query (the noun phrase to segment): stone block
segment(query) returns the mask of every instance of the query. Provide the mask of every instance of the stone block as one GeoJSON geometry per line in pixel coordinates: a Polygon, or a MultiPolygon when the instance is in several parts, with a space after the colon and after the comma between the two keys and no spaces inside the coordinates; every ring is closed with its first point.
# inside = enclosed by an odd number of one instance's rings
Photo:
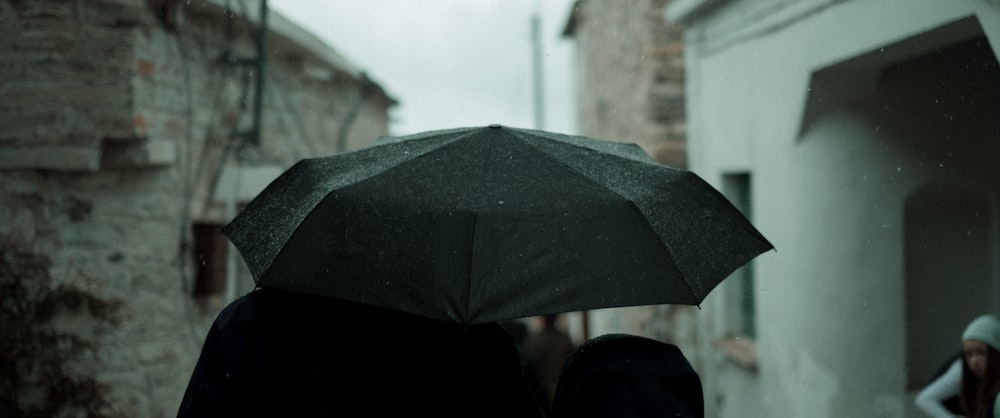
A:
{"type": "Polygon", "coordinates": [[[106,168],[138,167],[161,166],[174,164],[177,160],[177,149],[174,143],[163,140],[145,140],[137,142],[131,142],[112,140],[105,140],[102,148],[101,167],[106,168]]]}
{"type": "Polygon", "coordinates": [[[129,0],[87,0],[89,1],[79,2],[79,14],[82,19],[93,24],[112,26],[134,26],[144,24],[151,24],[155,21],[151,15],[147,13],[146,6],[143,1],[129,0]]]}
{"type": "Polygon", "coordinates": [[[74,13],[74,2],[64,1],[48,1],[44,2],[14,2],[19,17],[24,18],[71,18],[74,13]]]}
{"type": "Polygon", "coordinates": [[[36,233],[35,222],[35,218],[31,211],[25,208],[20,208],[0,207],[0,219],[5,219],[5,222],[0,223],[0,235],[13,242],[32,242],[35,238],[36,233]]]}
{"type": "Polygon", "coordinates": [[[54,145],[48,146],[13,148],[4,148],[0,154],[0,170],[11,170],[36,169],[62,171],[86,171],[91,172],[99,170],[101,154],[99,148],[94,146],[64,146],[54,145]]]}
{"type": "Polygon", "coordinates": [[[15,197],[30,197],[38,195],[42,191],[43,182],[42,178],[36,173],[32,172],[19,172],[15,173],[3,173],[0,177],[0,194],[15,197]]]}

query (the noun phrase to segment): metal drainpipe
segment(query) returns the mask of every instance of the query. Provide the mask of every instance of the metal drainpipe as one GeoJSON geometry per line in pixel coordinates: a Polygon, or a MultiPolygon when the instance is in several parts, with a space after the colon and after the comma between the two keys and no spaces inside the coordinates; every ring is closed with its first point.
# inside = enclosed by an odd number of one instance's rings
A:
{"type": "Polygon", "coordinates": [[[543,55],[542,50],[542,41],[540,33],[541,29],[541,17],[536,13],[531,18],[531,32],[533,52],[533,65],[534,121],[535,129],[544,130],[544,76],[542,59],[543,55]]]}
{"type": "Polygon", "coordinates": [[[266,43],[268,32],[267,18],[268,12],[267,0],[260,0],[260,16],[257,35],[257,48],[256,71],[257,75],[256,80],[253,115],[253,124],[251,134],[251,140],[254,145],[259,145],[261,141],[261,133],[262,111],[265,82],[266,59],[267,51],[266,43]]]}

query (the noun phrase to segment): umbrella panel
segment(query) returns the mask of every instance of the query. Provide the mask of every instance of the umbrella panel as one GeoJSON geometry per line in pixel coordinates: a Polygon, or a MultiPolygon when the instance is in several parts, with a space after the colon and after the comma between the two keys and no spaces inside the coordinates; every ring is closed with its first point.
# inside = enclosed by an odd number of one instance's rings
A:
{"type": "Polygon", "coordinates": [[[319,293],[465,323],[478,323],[544,313],[649,303],[663,303],[664,295],[674,295],[674,303],[697,303],[682,281],[667,280],[680,275],[635,204],[535,150],[503,136],[491,147],[482,147],[470,142],[458,142],[385,171],[380,175],[331,192],[303,221],[258,283],[263,286],[310,289],[319,293]]]}

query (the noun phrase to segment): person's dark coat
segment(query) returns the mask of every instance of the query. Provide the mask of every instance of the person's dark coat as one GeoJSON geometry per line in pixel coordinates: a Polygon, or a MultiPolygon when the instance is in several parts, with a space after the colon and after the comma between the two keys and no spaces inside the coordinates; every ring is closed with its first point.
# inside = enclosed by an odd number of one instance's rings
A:
{"type": "Polygon", "coordinates": [[[700,379],[687,360],[676,346],[651,339],[627,334],[607,334],[586,341],[568,358],[563,367],[551,410],[552,418],[614,417],[627,418],[654,417],[704,417],[703,393],[700,379]]]}
{"type": "Polygon", "coordinates": [[[542,412],[525,383],[517,351],[509,335],[497,323],[467,327],[385,309],[322,297],[260,288],[233,302],[219,314],[209,333],[178,412],[178,417],[287,417],[340,416],[502,416],[507,417],[542,416],[542,412]]]}

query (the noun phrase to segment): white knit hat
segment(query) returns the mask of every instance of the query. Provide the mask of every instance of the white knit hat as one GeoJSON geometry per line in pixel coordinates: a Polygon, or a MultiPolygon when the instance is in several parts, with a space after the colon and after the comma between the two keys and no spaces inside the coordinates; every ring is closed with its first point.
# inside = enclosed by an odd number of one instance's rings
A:
{"type": "Polygon", "coordinates": [[[984,343],[995,350],[1000,351],[1000,318],[990,314],[986,314],[978,317],[971,322],[966,328],[962,335],[962,340],[976,340],[984,343]]]}

